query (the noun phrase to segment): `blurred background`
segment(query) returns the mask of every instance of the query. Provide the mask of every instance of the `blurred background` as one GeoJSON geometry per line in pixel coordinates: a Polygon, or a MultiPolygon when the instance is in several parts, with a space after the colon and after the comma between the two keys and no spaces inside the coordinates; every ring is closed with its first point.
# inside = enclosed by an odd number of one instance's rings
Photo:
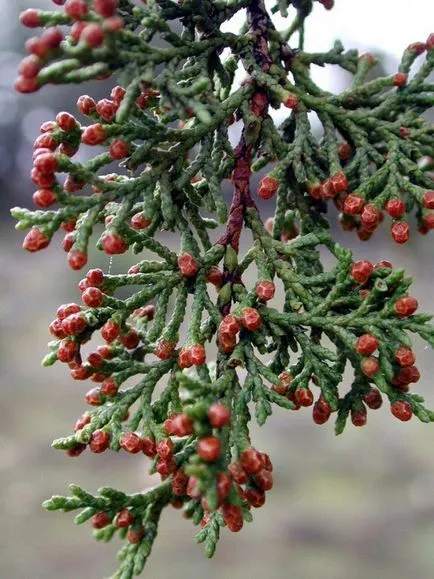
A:
{"type": "MultiPolygon", "coordinates": [[[[79,87],[49,87],[31,98],[14,94],[11,87],[28,32],[17,25],[20,10],[30,7],[51,8],[50,0],[0,0],[0,212],[0,515],[0,578],[24,579],[33,578],[98,579],[109,576],[116,567],[115,546],[93,543],[89,526],[74,527],[72,515],[44,512],[39,504],[53,493],[64,494],[70,481],[93,491],[106,484],[132,492],[154,483],[146,473],[146,460],[124,454],[84,455],[74,461],[49,448],[53,438],[69,433],[77,417],[84,411],[85,384],[72,382],[64,367],[40,368],[49,337],[47,327],[59,304],[78,300],[76,285],[81,276],[67,268],[64,254],[57,244],[33,256],[21,250],[23,234],[14,230],[8,209],[14,205],[31,206],[32,184],[28,176],[31,166],[32,143],[42,122],[53,119],[59,110],[74,112],[78,95],[87,93],[99,99],[107,94],[103,85],[90,84],[79,87]]],[[[264,428],[254,428],[255,445],[272,455],[275,466],[275,488],[267,496],[267,505],[254,513],[255,521],[236,535],[224,531],[215,558],[210,563],[193,540],[196,529],[177,512],[168,509],[162,519],[159,537],[144,575],[150,579],[206,577],[210,579],[278,579],[286,577],[293,579],[425,579],[434,576],[434,428],[413,420],[405,425],[392,418],[386,408],[369,414],[367,427],[358,430],[350,425],[341,437],[334,438],[332,423],[319,427],[312,423],[309,411],[292,413],[276,409],[264,428]]],[[[326,50],[337,37],[347,46],[382,54],[384,70],[394,73],[401,51],[409,42],[426,39],[433,21],[433,0],[336,0],[336,8],[330,13],[318,6],[307,27],[307,50],[326,50]]],[[[406,246],[398,248],[382,230],[369,242],[361,244],[353,235],[336,230],[336,238],[352,248],[357,258],[388,259],[414,276],[414,293],[423,309],[434,311],[432,285],[434,279],[433,238],[414,235],[406,246]]],[[[416,340],[417,363],[423,372],[417,387],[433,408],[432,375],[434,369],[433,352],[416,340]]],[[[322,69],[318,78],[328,90],[339,91],[346,78],[322,69]]],[[[89,266],[108,269],[108,257],[96,252],[91,255],[89,266]]],[[[123,271],[134,262],[126,257],[115,257],[112,271],[123,271]]]]}

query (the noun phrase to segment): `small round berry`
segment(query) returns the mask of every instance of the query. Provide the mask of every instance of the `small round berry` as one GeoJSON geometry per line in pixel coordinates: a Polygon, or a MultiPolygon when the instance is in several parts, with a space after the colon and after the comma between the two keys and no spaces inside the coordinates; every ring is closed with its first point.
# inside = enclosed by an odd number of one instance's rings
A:
{"type": "Polygon", "coordinates": [[[385,269],[393,269],[393,266],[391,262],[386,260],[381,260],[374,265],[374,270],[385,269]]]}
{"type": "Polygon", "coordinates": [[[241,322],[245,328],[251,331],[256,331],[261,327],[262,321],[261,317],[258,311],[253,308],[247,307],[243,309],[241,315],[241,322]]]}
{"type": "Polygon", "coordinates": [[[380,220],[380,213],[376,207],[371,204],[366,204],[363,208],[361,215],[361,222],[364,228],[371,231],[375,229],[380,220]]]}
{"type": "Polygon", "coordinates": [[[33,194],[33,200],[35,204],[39,207],[44,208],[48,207],[56,202],[57,198],[55,192],[50,189],[40,189],[33,194]]]}
{"type": "Polygon", "coordinates": [[[101,394],[105,396],[112,397],[116,395],[118,391],[118,387],[112,377],[108,377],[110,378],[105,378],[101,385],[100,390],[101,394]]]}
{"type": "Polygon", "coordinates": [[[321,185],[321,189],[320,194],[321,198],[326,201],[334,198],[337,194],[333,186],[331,179],[326,179],[321,185]]]}
{"type": "Polygon", "coordinates": [[[364,206],[365,202],[363,198],[356,194],[350,194],[345,198],[343,210],[343,213],[347,215],[355,215],[359,214],[362,210],[364,206]]]}
{"type": "Polygon", "coordinates": [[[194,365],[190,358],[190,354],[189,350],[181,350],[178,355],[178,366],[181,368],[190,368],[194,365]]]}
{"type": "Polygon", "coordinates": [[[86,326],[86,321],[83,317],[81,313],[74,313],[62,320],[62,327],[66,335],[76,335],[81,333],[85,330],[86,326]]]}
{"type": "Polygon", "coordinates": [[[120,439],[119,443],[122,448],[129,453],[136,454],[142,450],[142,439],[136,434],[132,432],[124,433],[120,439]]]}
{"type": "Polygon", "coordinates": [[[85,16],[86,16],[88,12],[88,8],[86,0],[67,0],[65,7],[65,13],[71,18],[75,20],[81,20],[85,16]]]}
{"type": "Polygon", "coordinates": [[[73,40],[77,43],[78,43],[81,37],[81,35],[83,31],[86,26],[86,23],[81,21],[76,21],[72,26],[70,29],[69,34],[72,39],[73,40]]]}
{"type": "Polygon", "coordinates": [[[401,199],[392,199],[387,202],[387,203],[385,207],[387,213],[393,218],[397,218],[402,216],[405,212],[405,204],[403,200],[401,199]]]}
{"type": "Polygon", "coordinates": [[[106,137],[105,129],[100,123],[96,123],[85,128],[81,136],[81,140],[84,144],[93,146],[101,144],[105,141],[106,137]]]}
{"type": "Polygon", "coordinates": [[[37,156],[34,161],[34,167],[44,175],[51,174],[58,170],[58,162],[57,157],[54,153],[50,152],[51,153],[45,153],[37,156]]]}
{"type": "MultiPolygon", "coordinates": [[[[321,183],[309,183],[307,186],[307,190],[309,194],[313,199],[317,200],[321,199],[322,193],[321,183]]],[[[271,235],[271,230],[270,233],[271,235]]]]}
{"type": "Polygon", "coordinates": [[[79,270],[83,268],[87,264],[88,258],[87,253],[77,250],[71,249],[69,252],[67,257],[69,266],[74,270],[79,270]]]}
{"type": "Polygon", "coordinates": [[[232,353],[235,347],[236,343],[236,337],[231,335],[227,333],[219,333],[219,346],[222,351],[226,353],[232,353]]]}
{"type": "Polygon", "coordinates": [[[204,364],[206,359],[206,352],[204,346],[200,344],[195,344],[190,346],[188,350],[191,364],[195,366],[200,366],[204,364]]]}
{"type": "Polygon", "coordinates": [[[321,425],[327,422],[331,414],[332,410],[326,401],[321,397],[313,406],[312,416],[313,420],[316,424],[321,425]]]}
{"type": "Polygon", "coordinates": [[[85,396],[84,399],[87,404],[94,406],[100,406],[103,402],[103,398],[101,394],[100,389],[99,387],[95,387],[88,391],[85,396]]]}
{"type": "Polygon", "coordinates": [[[396,73],[393,77],[393,85],[397,87],[402,87],[406,86],[408,78],[408,75],[404,73],[398,72],[400,73],[396,73]]]}
{"type": "Polygon", "coordinates": [[[120,139],[115,139],[111,144],[109,149],[109,153],[114,160],[120,160],[124,158],[128,155],[129,147],[125,141],[120,139]]]}
{"type": "Polygon", "coordinates": [[[217,474],[216,481],[216,485],[218,498],[220,502],[223,502],[228,496],[230,492],[232,484],[231,478],[226,472],[221,472],[217,474]]]}
{"type": "Polygon", "coordinates": [[[208,418],[211,425],[216,428],[221,428],[227,425],[230,421],[230,412],[224,404],[220,403],[215,403],[211,405],[208,411],[208,418]]]}
{"type": "Polygon", "coordinates": [[[175,343],[163,339],[158,342],[155,349],[155,355],[162,360],[166,360],[171,358],[175,347],[175,343]]]}
{"type": "Polygon", "coordinates": [[[125,21],[120,17],[115,16],[106,19],[103,24],[105,30],[112,32],[115,32],[124,28],[125,26],[125,21]]]}
{"type": "Polygon", "coordinates": [[[221,449],[221,443],[219,438],[213,436],[209,436],[203,438],[198,441],[196,448],[198,455],[206,462],[214,462],[220,457],[221,449]]]}
{"type": "Polygon", "coordinates": [[[293,378],[293,377],[289,372],[285,371],[278,375],[278,379],[279,378],[281,384],[287,389],[292,382],[293,378]]]}
{"type": "Polygon", "coordinates": [[[265,469],[261,469],[258,473],[253,476],[254,480],[259,489],[266,491],[270,490],[273,486],[273,477],[270,471],[265,469]]]}
{"type": "Polygon", "coordinates": [[[338,148],[338,152],[339,158],[341,161],[345,161],[349,159],[351,156],[353,152],[353,150],[350,144],[346,143],[341,143],[338,148]]]}
{"type": "Polygon", "coordinates": [[[127,536],[127,540],[128,540],[130,544],[137,544],[141,542],[145,535],[145,530],[144,528],[141,524],[140,526],[131,528],[128,531],[127,536]]]}
{"type": "Polygon", "coordinates": [[[275,291],[275,285],[272,281],[268,281],[259,281],[256,285],[256,293],[258,298],[264,301],[269,301],[274,297],[275,291]]]}
{"type": "Polygon", "coordinates": [[[363,356],[368,356],[374,353],[378,346],[380,342],[375,337],[370,334],[364,334],[357,339],[356,345],[356,349],[357,353],[363,356]]]}
{"type": "Polygon", "coordinates": [[[66,337],[66,335],[63,329],[62,325],[62,321],[58,319],[56,319],[51,322],[49,326],[49,330],[50,334],[57,338],[62,339],[66,337]]]}
{"type": "Polygon", "coordinates": [[[147,218],[143,212],[140,212],[133,215],[130,223],[132,228],[138,230],[146,229],[151,223],[153,221],[149,218],[147,218]]]}
{"type": "Polygon", "coordinates": [[[20,13],[19,19],[21,24],[29,28],[37,28],[41,26],[41,22],[39,12],[41,11],[34,9],[28,9],[20,13]]]}
{"type": "Polygon", "coordinates": [[[174,449],[174,445],[171,439],[169,438],[165,438],[158,442],[157,446],[156,447],[156,451],[160,458],[164,459],[168,459],[172,457],[174,449]]]}
{"type": "Polygon", "coordinates": [[[268,104],[268,97],[265,92],[257,90],[254,94],[251,101],[251,109],[254,115],[258,116],[262,116],[265,112],[267,108],[268,104]]]}
{"type": "Polygon", "coordinates": [[[396,243],[400,244],[404,244],[409,240],[410,234],[410,228],[407,222],[393,222],[391,229],[391,234],[392,238],[396,243]]]}
{"type": "Polygon", "coordinates": [[[49,45],[40,37],[32,37],[27,40],[25,44],[25,49],[27,53],[32,54],[39,57],[39,58],[44,59],[48,56],[50,49],[49,45]]]}
{"type": "Polygon", "coordinates": [[[128,333],[121,335],[120,340],[121,342],[125,347],[126,348],[131,350],[136,348],[140,342],[140,337],[134,329],[131,329],[128,333]]]}
{"type": "Polygon", "coordinates": [[[177,496],[182,496],[186,495],[189,478],[185,473],[185,470],[181,467],[176,470],[172,478],[172,493],[177,496]]]}
{"type": "Polygon", "coordinates": [[[84,42],[91,48],[95,48],[99,47],[103,44],[105,39],[105,35],[104,30],[100,24],[94,23],[90,23],[85,26],[80,36],[80,40],[84,42]]]}
{"type": "Polygon", "coordinates": [[[87,275],[86,273],[86,278],[91,286],[94,287],[101,285],[104,279],[104,275],[103,271],[99,268],[95,268],[88,271],[87,275]]]}
{"type": "Polygon", "coordinates": [[[106,254],[112,255],[117,254],[121,254],[125,253],[128,249],[127,243],[119,236],[115,234],[107,232],[104,232],[101,238],[101,245],[106,254]]]}
{"type": "Polygon", "coordinates": [[[33,227],[29,232],[24,239],[23,244],[23,248],[29,251],[38,251],[45,248],[49,246],[50,241],[48,237],[37,227],[33,227]]]}
{"type": "Polygon", "coordinates": [[[401,317],[406,317],[411,315],[415,313],[418,307],[418,302],[415,298],[411,296],[400,298],[396,301],[394,308],[397,314],[401,317]]]}
{"type": "Polygon", "coordinates": [[[370,378],[377,374],[379,372],[380,368],[378,361],[374,358],[365,358],[361,363],[361,369],[363,373],[366,376],[370,378]]]}
{"type": "Polygon", "coordinates": [[[84,413],[76,422],[74,426],[74,433],[82,429],[88,424],[91,422],[91,415],[88,413],[84,413]]]}
{"type": "Polygon", "coordinates": [[[101,334],[104,340],[109,343],[113,342],[119,335],[120,331],[120,326],[116,323],[111,320],[109,320],[102,326],[101,330],[101,334]]]}
{"type": "Polygon", "coordinates": [[[339,171],[339,172],[331,176],[330,180],[335,193],[342,193],[347,191],[349,185],[348,180],[344,172],[343,171],[339,171]]]}
{"type": "Polygon", "coordinates": [[[434,191],[425,191],[425,192],[422,198],[422,204],[425,208],[430,209],[434,209],[434,191]]]}
{"type": "Polygon", "coordinates": [[[366,260],[359,260],[353,264],[350,274],[352,278],[360,284],[366,283],[370,277],[373,271],[373,265],[370,261],[366,260]]]}
{"type": "Polygon", "coordinates": [[[67,456],[72,457],[77,457],[82,454],[86,448],[86,444],[76,444],[74,447],[68,448],[66,452],[67,456]]]}
{"type": "Polygon", "coordinates": [[[109,122],[114,119],[117,111],[117,108],[114,102],[108,99],[101,99],[96,105],[96,110],[99,116],[105,120],[105,121],[109,122]]]}
{"type": "Polygon", "coordinates": [[[244,451],[241,455],[240,459],[241,465],[248,474],[255,474],[260,471],[264,467],[264,463],[263,459],[261,455],[257,450],[253,448],[249,448],[244,451]]]}
{"type": "Polygon", "coordinates": [[[297,402],[300,406],[307,407],[312,405],[313,403],[313,395],[311,391],[309,389],[305,388],[297,388],[294,395],[297,402]]]}
{"type": "MultiPolygon", "coordinates": [[[[245,484],[248,479],[248,475],[239,461],[228,464],[228,470],[232,477],[234,481],[238,484],[245,484]]],[[[256,472],[258,472],[262,466],[263,461],[261,459],[261,466],[256,472]]]]}
{"type": "Polygon", "coordinates": [[[116,527],[121,528],[126,528],[133,524],[134,520],[134,516],[133,515],[127,508],[122,508],[117,514],[114,523],[116,527]]]}
{"type": "Polygon", "coordinates": [[[62,320],[74,313],[78,313],[82,310],[81,309],[79,305],[74,303],[71,303],[67,304],[63,304],[59,306],[56,313],[58,320],[62,320]]]}
{"type": "Polygon", "coordinates": [[[270,199],[274,196],[277,191],[279,184],[278,180],[274,178],[269,176],[264,176],[261,181],[258,190],[258,195],[261,199],[266,200],[270,199]]]}
{"type": "Polygon", "coordinates": [[[228,529],[232,532],[238,532],[242,529],[244,521],[243,520],[243,516],[241,508],[231,503],[222,506],[221,509],[223,518],[226,525],[228,529]]]}
{"type": "Polygon", "coordinates": [[[413,414],[412,407],[408,402],[404,401],[398,401],[391,405],[391,413],[398,419],[405,422],[410,420],[413,414]]]}
{"type": "Polygon", "coordinates": [[[18,70],[19,74],[26,79],[35,79],[41,69],[42,65],[41,60],[37,56],[33,55],[29,55],[23,59],[19,65],[18,70]]]}
{"type": "Polygon", "coordinates": [[[66,132],[70,132],[74,130],[77,126],[77,122],[74,116],[67,112],[63,111],[57,114],[56,118],[56,122],[60,129],[66,132]]]}
{"type": "Polygon", "coordinates": [[[412,52],[416,53],[417,55],[421,55],[427,48],[426,44],[421,42],[414,42],[409,45],[406,50],[412,52]]]}
{"type": "Polygon", "coordinates": [[[361,427],[365,426],[367,422],[367,412],[365,406],[364,408],[364,405],[362,409],[351,409],[351,420],[354,426],[361,427]]]}
{"type": "Polygon", "coordinates": [[[122,87],[118,85],[112,89],[110,96],[117,107],[119,107],[125,96],[126,92],[126,90],[122,87]]]}
{"type": "Polygon", "coordinates": [[[79,345],[75,342],[64,338],[61,342],[59,347],[57,351],[57,356],[58,360],[64,363],[68,363],[73,361],[75,357],[79,350],[79,345]]]}
{"type": "Polygon", "coordinates": [[[170,421],[170,428],[171,432],[167,434],[172,434],[176,436],[183,437],[192,434],[193,430],[193,423],[190,417],[183,413],[181,413],[168,420],[170,421]]]}
{"type": "Polygon", "coordinates": [[[157,452],[156,449],[156,445],[154,440],[150,438],[144,438],[142,441],[142,448],[143,454],[144,454],[150,458],[154,458],[155,457],[157,452]]]}
{"type": "Polygon", "coordinates": [[[284,104],[284,106],[292,110],[296,110],[298,108],[299,102],[298,96],[296,94],[290,93],[283,104],[284,104]]]}
{"type": "Polygon", "coordinates": [[[422,218],[423,226],[427,231],[434,229],[434,212],[430,212],[423,215],[423,220],[422,218]]]}
{"type": "Polygon", "coordinates": [[[235,337],[241,328],[240,324],[234,316],[229,314],[229,315],[225,316],[222,321],[219,327],[219,331],[220,335],[227,335],[235,337]]]}
{"type": "Polygon", "coordinates": [[[202,494],[199,488],[199,481],[196,477],[192,476],[190,476],[188,480],[188,482],[186,492],[187,496],[194,499],[200,499],[202,494]]]}
{"type": "Polygon", "coordinates": [[[266,496],[265,498],[265,493],[262,489],[254,488],[247,488],[245,492],[246,498],[250,505],[255,508],[259,508],[263,506],[265,502],[266,496]]]}
{"type": "Polygon", "coordinates": [[[101,306],[104,300],[104,294],[98,288],[94,287],[89,287],[82,293],[82,300],[85,305],[92,308],[96,308],[101,306]]]}
{"type": "Polygon", "coordinates": [[[182,274],[186,277],[193,277],[197,274],[198,270],[198,266],[196,260],[191,254],[187,253],[182,253],[178,258],[177,262],[180,270],[182,274]]]}
{"type": "Polygon", "coordinates": [[[116,13],[118,2],[117,0],[93,0],[94,10],[103,17],[108,18],[114,16],[116,13]]]}
{"type": "Polygon", "coordinates": [[[91,439],[89,443],[89,449],[94,453],[101,453],[105,451],[109,447],[111,435],[107,432],[102,430],[95,430],[91,436],[91,439]]]}
{"type": "Polygon", "coordinates": [[[31,172],[31,177],[33,181],[38,187],[43,188],[51,188],[56,182],[56,176],[52,173],[43,173],[34,167],[31,172]]]}
{"type": "Polygon", "coordinates": [[[415,361],[415,356],[412,350],[408,348],[403,346],[398,349],[395,353],[395,359],[398,364],[403,367],[408,366],[412,366],[415,361]]]}
{"type": "Polygon", "coordinates": [[[416,366],[407,366],[400,369],[396,377],[398,385],[407,385],[411,383],[415,383],[419,381],[420,377],[420,372],[416,366]]]}
{"type": "Polygon", "coordinates": [[[380,393],[377,389],[373,388],[368,392],[368,393],[363,396],[363,399],[366,405],[371,409],[379,409],[382,405],[382,401],[383,403],[382,397],[380,393]]]}
{"type": "Polygon", "coordinates": [[[61,43],[64,39],[64,36],[60,28],[53,26],[46,29],[43,33],[41,37],[42,42],[43,42],[48,46],[53,49],[58,48],[61,43]]]}
{"type": "Polygon", "coordinates": [[[53,151],[57,148],[57,142],[51,134],[50,135],[51,129],[43,130],[46,123],[41,126],[41,131],[44,131],[35,139],[33,147],[36,152],[39,149],[44,149],[44,153],[48,152],[53,151]]]}
{"type": "Polygon", "coordinates": [[[95,100],[91,97],[87,95],[84,95],[80,96],[77,102],[77,107],[80,113],[87,116],[95,112],[96,108],[96,104],[95,100]]]}
{"type": "Polygon", "coordinates": [[[218,290],[221,286],[223,281],[223,274],[220,269],[216,266],[212,266],[208,272],[207,274],[206,281],[215,285],[218,290]]]}
{"type": "Polygon", "coordinates": [[[91,523],[93,528],[96,529],[100,529],[105,527],[111,523],[111,520],[108,515],[104,512],[97,512],[91,519],[91,523]]]}

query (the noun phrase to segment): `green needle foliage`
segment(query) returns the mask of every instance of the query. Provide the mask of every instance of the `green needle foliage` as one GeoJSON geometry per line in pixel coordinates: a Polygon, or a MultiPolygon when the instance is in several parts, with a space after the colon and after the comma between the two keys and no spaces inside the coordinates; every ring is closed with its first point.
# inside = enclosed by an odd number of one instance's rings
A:
{"type": "Polygon", "coordinates": [[[91,520],[97,540],[108,541],[117,533],[124,541],[115,578],[128,579],[141,573],[152,548],[162,510],[171,503],[201,528],[196,537],[211,558],[223,526],[236,533],[252,518],[250,509],[262,506],[273,484],[271,458],[255,449],[248,430],[252,412],[261,426],[277,405],[290,411],[311,406],[314,423],[323,425],[334,414],[336,434],[344,430],[348,417],[356,427],[367,423],[367,409],[378,409],[386,399],[393,416],[405,422],[415,415],[423,422],[434,421],[434,414],[409,387],[420,379],[409,335],[416,334],[434,347],[434,331],[429,315],[417,313],[418,302],[410,294],[411,279],[387,262],[355,261],[351,252],[333,241],[326,217],[329,202],[336,203],[343,227],[368,240],[387,213],[392,218],[391,235],[398,244],[409,239],[408,216],[414,212],[421,232],[434,228],[433,160],[434,132],[422,114],[434,105],[434,85],[427,80],[434,67],[434,36],[406,47],[396,75],[368,80],[376,57],[344,49],[339,41],[326,53],[308,53],[303,48],[306,21],[312,9],[332,8],[333,0],[278,0],[268,11],[263,0],[147,0],[53,0],[53,11],[25,10],[20,19],[25,26],[44,28],[41,36],[29,39],[15,86],[19,92],[33,92],[46,85],[116,77],[110,97],[97,102],[86,94],[78,100],[79,120],[66,111],[44,124],[36,140],[32,178],[38,187],[33,197],[38,210],[12,209],[19,230],[29,229],[23,247],[34,252],[46,247],[60,229],[67,231],[62,243],[72,269],[84,268],[90,242],[110,256],[132,251],[140,261],[121,276],[91,268],[79,285],[83,304],[62,304],[49,328],[53,338],[43,365],[65,362],[76,380],[92,379],[96,384],[84,397],[91,408],[78,419],[73,432],[52,445],[71,456],[108,450],[145,454],[150,460],[150,471],[161,474],[160,486],[131,495],[103,486],[95,496],[73,484],[70,497],[55,496],[44,503],[46,510],[78,511],[77,524],[91,520]],[[334,65],[352,73],[352,81],[340,95],[322,90],[310,76],[314,68],[334,65]],[[263,223],[256,198],[275,199],[274,217],[263,223]],[[246,16],[239,34],[222,31],[223,25],[236,14],[246,16]],[[252,241],[245,255],[240,252],[241,231],[249,229],[252,241]],[[309,112],[315,112],[323,128],[320,137],[311,130],[309,112]],[[179,237],[179,252],[168,249],[166,231],[179,237]],[[272,20],[275,13],[288,18],[288,28],[279,31],[272,20]],[[98,147],[96,155],[82,163],[75,153],[98,147]],[[257,190],[252,190],[252,175],[266,168],[257,190]],[[282,107],[284,119],[278,126],[269,112],[282,107]],[[343,375],[350,368],[354,379],[342,393],[343,375]],[[206,359],[210,343],[218,346],[216,362],[206,359]],[[231,124],[240,131],[237,145],[230,143],[231,124]],[[229,208],[224,194],[225,183],[233,189],[229,208]],[[85,359],[82,346],[90,342],[95,349],[85,359]],[[327,251],[335,266],[324,269],[327,251]],[[241,84],[234,80],[240,70],[245,74],[241,84]]]}

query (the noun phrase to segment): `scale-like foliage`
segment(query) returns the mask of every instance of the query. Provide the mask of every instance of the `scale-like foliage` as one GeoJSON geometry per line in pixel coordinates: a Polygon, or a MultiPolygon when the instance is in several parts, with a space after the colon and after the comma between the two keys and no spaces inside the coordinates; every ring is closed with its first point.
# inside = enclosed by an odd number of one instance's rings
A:
{"type": "MultiPolygon", "coordinates": [[[[434,135],[422,114],[434,104],[434,86],[427,80],[434,67],[434,36],[406,47],[396,75],[367,81],[376,57],[345,50],[338,41],[326,54],[304,51],[304,22],[314,6],[313,0],[280,0],[267,11],[264,0],[147,0],[138,5],[128,0],[53,0],[58,11],[25,10],[20,19],[25,26],[45,28],[40,37],[30,38],[15,87],[19,92],[33,92],[46,85],[117,77],[109,98],[97,101],[85,94],[78,101],[79,120],[65,111],[43,125],[36,140],[32,178],[38,188],[32,199],[40,210],[12,209],[20,229],[28,229],[23,248],[35,252],[47,246],[61,228],[66,232],[62,244],[73,270],[86,266],[89,242],[111,256],[131,251],[142,258],[126,274],[116,275],[91,268],[79,285],[83,304],[62,304],[49,328],[53,338],[43,364],[66,363],[74,379],[97,382],[84,398],[91,407],[77,422],[72,434],[53,443],[70,456],[109,450],[145,454],[162,479],[160,486],[132,495],[103,486],[96,497],[73,485],[70,497],[54,497],[44,503],[47,510],[79,510],[76,523],[92,522],[97,539],[107,541],[117,533],[127,541],[119,554],[120,565],[115,577],[126,579],[141,573],[156,537],[160,513],[170,503],[203,528],[196,537],[212,557],[222,526],[238,532],[251,517],[251,507],[261,507],[273,483],[271,458],[254,448],[248,431],[252,411],[261,426],[277,405],[291,411],[310,406],[315,424],[324,424],[334,414],[336,433],[342,433],[349,415],[355,427],[367,423],[367,409],[378,409],[385,398],[395,418],[405,421],[416,415],[422,422],[434,421],[434,415],[409,388],[419,378],[409,334],[417,334],[434,347],[434,332],[429,315],[417,314],[417,300],[409,294],[411,279],[387,262],[358,261],[331,238],[325,214],[332,199],[341,213],[341,225],[367,240],[383,219],[383,210],[392,218],[391,235],[400,244],[409,239],[408,215],[414,211],[422,233],[434,227],[433,155],[434,135]],[[352,83],[340,94],[325,92],[311,79],[312,68],[335,64],[352,74],[352,83]],[[256,205],[256,199],[276,199],[274,217],[264,223],[256,205]],[[224,24],[243,9],[247,18],[239,34],[221,31],[224,24]],[[242,228],[250,230],[253,242],[244,255],[239,254],[242,228]],[[275,13],[295,18],[286,30],[278,30],[272,19],[275,13]],[[81,164],[74,156],[87,147],[99,146],[97,154],[81,164]],[[168,249],[162,231],[179,235],[179,252],[168,249]],[[309,112],[315,112],[323,128],[320,138],[311,131],[309,112]],[[256,192],[251,190],[252,173],[268,168],[256,192]],[[231,145],[230,127],[235,121],[241,130],[238,145],[231,145]],[[269,111],[282,107],[286,118],[277,126],[269,111]],[[228,209],[223,190],[225,181],[232,183],[232,201],[228,209]],[[210,342],[218,344],[217,362],[206,359],[210,342]],[[343,393],[343,375],[351,367],[354,381],[343,393]],[[95,350],[83,361],[80,348],[92,340],[95,350]],[[422,53],[425,59],[413,74],[413,64],[422,53]],[[324,269],[326,251],[335,265],[324,269]],[[184,343],[179,338],[184,323],[187,327],[184,343]],[[244,70],[244,82],[234,80],[244,70]]],[[[329,10],[333,0],[319,0],[329,10]]]]}

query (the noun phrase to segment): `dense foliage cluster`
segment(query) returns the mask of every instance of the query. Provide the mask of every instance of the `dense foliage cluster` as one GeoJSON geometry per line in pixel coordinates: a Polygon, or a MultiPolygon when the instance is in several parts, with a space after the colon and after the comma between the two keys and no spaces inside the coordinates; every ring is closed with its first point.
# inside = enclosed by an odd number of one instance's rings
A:
{"type": "Polygon", "coordinates": [[[342,432],[349,417],[355,426],[366,425],[368,409],[379,409],[385,399],[394,417],[405,422],[415,415],[424,422],[434,421],[434,414],[409,387],[420,379],[409,334],[417,334],[434,347],[434,329],[410,292],[411,279],[388,262],[359,260],[332,239],[325,216],[332,201],[338,209],[342,226],[366,241],[384,220],[396,243],[405,243],[410,236],[409,215],[414,213],[420,232],[434,228],[434,133],[422,114],[434,104],[434,86],[427,79],[434,67],[434,36],[406,47],[397,72],[389,77],[369,79],[376,57],[345,49],[338,41],[326,54],[304,51],[304,23],[312,9],[333,8],[333,0],[278,0],[267,9],[263,0],[53,0],[53,11],[25,10],[20,21],[29,28],[43,27],[42,35],[29,38],[15,85],[22,94],[36,91],[45,85],[115,78],[110,95],[97,102],[89,95],[79,97],[77,117],[65,111],[43,124],[35,142],[32,178],[38,189],[32,197],[37,210],[12,209],[20,230],[28,229],[23,248],[33,252],[47,247],[60,229],[65,232],[62,242],[71,269],[80,270],[87,265],[89,242],[110,256],[132,251],[140,260],[124,274],[114,275],[95,267],[79,282],[82,303],[61,304],[49,328],[53,338],[43,364],[66,363],[74,380],[91,380],[96,384],[84,397],[90,408],[77,421],[72,434],[53,443],[70,456],[112,450],[144,455],[163,482],[150,490],[131,495],[103,486],[95,496],[73,484],[71,497],[54,496],[44,504],[48,510],[80,510],[76,522],[91,521],[97,539],[108,541],[116,533],[126,540],[115,577],[126,579],[141,573],[156,536],[160,513],[170,503],[201,528],[196,536],[212,557],[222,527],[238,532],[273,486],[272,464],[268,455],[256,449],[248,431],[252,411],[261,426],[277,405],[291,411],[310,406],[314,423],[323,425],[333,414],[337,434],[342,432]],[[335,64],[352,74],[351,84],[340,94],[326,92],[312,80],[312,68],[335,64]],[[262,221],[255,199],[275,200],[274,218],[262,221]],[[221,30],[237,12],[246,16],[239,35],[221,30]],[[239,252],[242,229],[250,230],[253,241],[245,254],[239,252]],[[277,30],[272,15],[294,16],[287,29],[277,30]],[[315,112],[323,128],[320,137],[311,130],[310,113],[315,112]],[[168,248],[166,232],[179,236],[179,252],[168,248]],[[251,190],[252,174],[266,169],[257,190],[251,190]],[[275,124],[269,109],[287,111],[280,125],[275,124]],[[229,209],[222,191],[230,181],[233,192],[229,209]],[[241,131],[238,144],[232,146],[230,125],[241,131]],[[218,346],[216,362],[209,360],[210,343],[218,346]],[[324,268],[324,252],[330,252],[334,266],[324,268]],[[346,368],[352,368],[352,384],[343,384],[346,368]],[[90,154],[82,164],[75,157],[78,151],[90,154]],[[234,80],[242,70],[245,76],[240,84],[234,80]]]}

